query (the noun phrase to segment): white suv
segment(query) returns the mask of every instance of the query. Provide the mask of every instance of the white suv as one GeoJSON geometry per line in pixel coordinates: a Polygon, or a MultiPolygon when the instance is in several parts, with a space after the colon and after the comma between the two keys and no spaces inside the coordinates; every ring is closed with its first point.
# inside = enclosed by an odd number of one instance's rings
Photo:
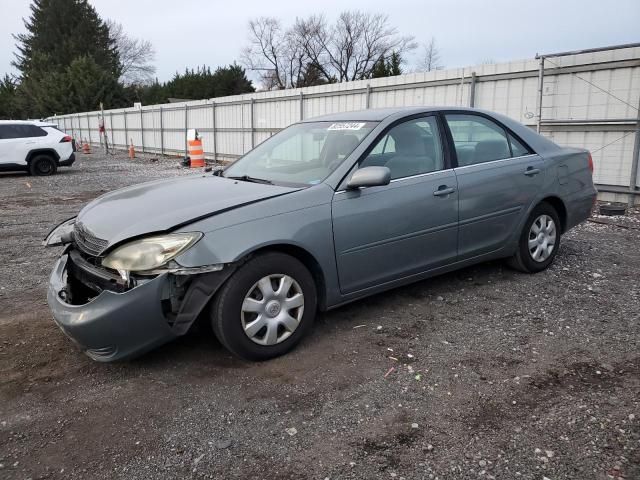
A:
{"type": "Polygon", "coordinates": [[[72,137],[61,131],[53,124],[36,121],[24,121],[0,120],[0,171],[15,170],[26,170],[32,174],[41,176],[54,174],[59,166],[71,166],[75,160],[75,146],[72,137]]]}

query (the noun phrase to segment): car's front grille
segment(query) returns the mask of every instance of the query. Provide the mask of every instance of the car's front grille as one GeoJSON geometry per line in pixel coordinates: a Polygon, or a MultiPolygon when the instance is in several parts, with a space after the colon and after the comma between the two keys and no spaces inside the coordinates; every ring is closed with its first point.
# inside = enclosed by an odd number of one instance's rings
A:
{"type": "Polygon", "coordinates": [[[74,242],[78,248],[87,254],[93,256],[99,256],[102,251],[108,246],[108,241],[97,237],[90,232],[82,223],[76,222],[75,225],[73,234],[74,242]]]}

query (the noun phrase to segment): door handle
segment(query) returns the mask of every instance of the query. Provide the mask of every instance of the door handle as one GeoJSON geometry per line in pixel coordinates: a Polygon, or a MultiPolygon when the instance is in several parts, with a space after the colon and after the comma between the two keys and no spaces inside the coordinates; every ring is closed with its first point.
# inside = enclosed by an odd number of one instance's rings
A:
{"type": "Polygon", "coordinates": [[[455,189],[452,187],[448,187],[445,185],[441,185],[437,190],[433,192],[433,195],[438,197],[442,196],[446,196],[450,194],[455,192],[455,189]]]}
{"type": "Polygon", "coordinates": [[[524,174],[528,176],[533,176],[539,174],[541,170],[537,168],[529,167],[525,170],[524,174]]]}

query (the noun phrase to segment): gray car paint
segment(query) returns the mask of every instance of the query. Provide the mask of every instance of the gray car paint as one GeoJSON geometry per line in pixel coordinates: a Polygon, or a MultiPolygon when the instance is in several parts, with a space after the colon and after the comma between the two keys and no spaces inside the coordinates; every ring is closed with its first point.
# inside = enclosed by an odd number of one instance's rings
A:
{"type": "Polygon", "coordinates": [[[296,188],[267,185],[223,179],[209,174],[148,182],[124,188],[105,194],[91,202],[81,210],[77,218],[91,233],[99,238],[108,240],[108,248],[124,240],[144,234],[166,231],[177,225],[182,224],[226,210],[294,191],[296,188]]]}
{"type": "MultiPolygon", "coordinates": [[[[110,248],[132,237],[160,231],[201,231],[205,237],[175,260],[182,266],[192,267],[221,263],[234,265],[250,254],[264,248],[282,248],[305,259],[315,275],[319,288],[321,308],[332,308],[367,295],[485,260],[510,256],[514,253],[522,227],[532,209],[543,199],[553,197],[561,200],[567,211],[567,229],[588,217],[595,194],[584,150],[563,149],[511,119],[488,112],[479,111],[499,120],[536,151],[535,155],[446,170],[397,180],[388,185],[361,189],[353,192],[344,191],[347,179],[356,162],[389,126],[406,117],[444,111],[479,112],[473,109],[416,107],[343,113],[314,119],[332,121],[376,121],[380,122],[343,163],[322,183],[302,189],[242,182],[206,175],[193,178],[148,183],[107,194],[88,205],[77,218],[97,236],[108,240],[110,248]],[[444,198],[431,195],[442,185],[455,186],[455,191],[444,198]],[[533,177],[525,176],[524,171],[531,165],[541,168],[541,173],[533,177]]],[[[102,317],[107,324],[123,299],[139,295],[140,286],[123,294],[104,292],[89,304],[71,309],[76,313],[84,311],[92,318],[102,317]]],[[[51,288],[49,301],[56,320],[69,334],[69,326],[83,322],[79,315],[69,316],[69,308],[51,288]]],[[[150,325],[138,318],[129,318],[129,326],[135,338],[150,325]]],[[[84,342],[85,347],[109,340],[106,334],[84,342]]],[[[52,273],[51,285],[60,284],[60,267],[52,273]]],[[[135,345],[129,345],[122,351],[135,352],[135,345]]],[[[123,358],[118,354],[108,360],[123,358]]]]}

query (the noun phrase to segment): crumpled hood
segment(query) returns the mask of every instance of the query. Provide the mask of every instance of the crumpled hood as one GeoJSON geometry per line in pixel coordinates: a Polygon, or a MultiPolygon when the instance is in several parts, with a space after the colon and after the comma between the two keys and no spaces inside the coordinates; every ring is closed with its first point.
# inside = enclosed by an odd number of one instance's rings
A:
{"type": "Polygon", "coordinates": [[[77,218],[76,223],[80,223],[85,230],[96,237],[108,241],[108,247],[128,238],[148,233],[165,231],[180,225],[187,224],[198,219],[245,205],[298,190],[294,188],[230,180],[209,174],[204,176],[192,176],[149,182],[120,189],[106,194],[96,199],[83,208],[77,218]]]}

